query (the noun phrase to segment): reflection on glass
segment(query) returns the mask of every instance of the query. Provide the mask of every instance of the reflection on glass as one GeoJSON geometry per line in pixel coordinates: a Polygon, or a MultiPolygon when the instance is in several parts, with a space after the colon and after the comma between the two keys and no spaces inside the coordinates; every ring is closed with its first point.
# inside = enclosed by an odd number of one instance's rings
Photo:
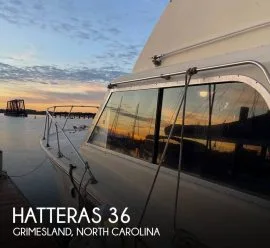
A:
{"type": "MultiPolygon", "coordinates": [[[[215,181],[238,187],[239,188],[266,196],[270,196],[270,173],[269,152],[270,134],[269,130],[270,118],[268,108],[264,100],[254,89],[247,85],[235,82],[228,83],[194,86],[190,86],[188,90],[184,133],[183,152],[183,163],[182,167],[183,171],[215,181]]],[[[177,108],[184,92],[184,88],[183,87],[164,89],[163,104],[161,122],[159,145],[159,159],[164,148],[175,114],[177,108]]],[[[179,156],[180,136],[182,119],[182,113],[180,113],[177,122],[172,139],[169,146],[164,163],[164,165],[172,168],[177,169],[179,156]]]]}
{"type": "Polygon", "coordinates": [[[152,161],[153,147],[153,139],[155,124],[156,110],[158,90],[156,89],[151,89],[149,90],[129,91],[113,93],[99,120],[89,141],[90,143],[125,154],[151,162],[152,161]]]}

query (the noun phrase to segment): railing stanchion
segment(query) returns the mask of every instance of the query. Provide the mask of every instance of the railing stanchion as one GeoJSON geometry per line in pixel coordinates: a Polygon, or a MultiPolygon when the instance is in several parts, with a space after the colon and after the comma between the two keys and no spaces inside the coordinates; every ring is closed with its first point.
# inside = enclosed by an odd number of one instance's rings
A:
{"type": "Polygon", "coordinates": [[[49,127],[49,129],[50,131],[51,127],[53,120],[53,116],[55,112],[56,107],[54,107],[53,115],[50,115],[51,119],[49,127]]]}
{"type": "Polygon", "coordinates": [[[50,127],[49,120],[50,122],[49,117],[49,112],[47,112],[47,117],[48,115],[47,122],[47,145],[45,146],[50,147],[49,142],[50,131],[50,127]]]}
{"type": "Polygon", "coordinates": [[[46,113],[46,116],[44,128],[43,140],[45,140],[46,131],[47,123],[47,119],[48,117],[46,113]]]}
{"type": "Polygon", "coordinates": [[[73,107],[72,105],[69,113],[68,116],[67,116],[64,124],[62,128],[63,129],[64,129],[68,119],[69,119],[71,113],[73,108],[73,107]]]}
{"type": "Polygon", "coordinates": [[[56,122],[55,125],[57,138],[58,152],[58,156],[59,158],[63,157],[63,155],[60,150],[60,144],[59,139],[58,126],[56,122]]]}

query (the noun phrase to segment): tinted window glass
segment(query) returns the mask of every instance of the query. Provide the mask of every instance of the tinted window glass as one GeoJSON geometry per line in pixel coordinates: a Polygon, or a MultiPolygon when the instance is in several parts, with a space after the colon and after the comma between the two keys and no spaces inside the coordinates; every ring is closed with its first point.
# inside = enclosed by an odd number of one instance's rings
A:
{"type": "MultiPolygon", "coordinates": [[[[270,125],[270,120],[268,108],[264,100],[254,89],[247,85],[235,82],[231,83],[194,86],[190,86],[188,90],[184,134],[183,159],[183,170],[189,173],[218,182],[232,185],[245,190],[255,192],[264,195],[270,195],[270,170],[269,155],[270,133],[269,129],[270,125]]],[[[170,88],[164,90],[159,145],[159,159],[163,150],[166,138],[169,133],[176,109],[183,94],[183,88],[170,88]]],[[[176,169],[178,165],[180,136],[182,118],[182,113],[180,113],[178,118],[176,127],[165,158],[164,165],[176,169]]]]}
{"type": "Polygon", "coordinates": [[[129,91],[121,92],[117,92],[112,94],[89,140],[89,142],[99,146],[132,156],[146,160],[151,162],[153,153],[153,137],[155,125],[156,110],[158,90],[156,89],[152,89],[150,90],[129,91]]]}

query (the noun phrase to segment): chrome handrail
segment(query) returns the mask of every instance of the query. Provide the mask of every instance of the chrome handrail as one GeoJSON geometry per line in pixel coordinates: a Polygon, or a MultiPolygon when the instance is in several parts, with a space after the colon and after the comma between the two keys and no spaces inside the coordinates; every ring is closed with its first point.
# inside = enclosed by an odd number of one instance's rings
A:
{"type": "MultiPolygon", "coordinates": [[[[242,61],[224,64],[217,65],[205,67],[197,68],[197,72],[202,72],[220,69],[224,69],[239,66],[252,65],[256,67],[261,70],[261,71],[264,75],[268,83],[270,84],[270,76],[268,71],[265,66],[261,63],[257,61],[253,60],[244,60],[246,61],[242,61]]],[[[126,80],[115,82],[109,83],[108,88],[118,87],[116,86],[118,85],[144,81],[148,80],[161,79],[167,79],[171,77],[176,76],[185,75],[186,71],[187,70],[183,71],[180,71],[164,74],[152,76],[138,78],[126,80]]]]}
{"type": "Polygon", "coordinates": [[[66,134],[64,129],[71,114],[73,109],[76,108],[99,108],[99,106],[91,105],[66,105],[62,106],[54,106],[47,108],[46,113],[45,125],[44,127],[43,140],[47,140],[46,146],[50,148],[49,139],[49,138],[52,133],[51,132],[51,127],[53,122],[57,130],[56,131],[57,142],[58,152],[58,156],[59,158],[63,156],[61,150],[59,136],[59,132],[61,132],[69,143],[77,156],[85,168],[89,170],[90,175],[93,180],[96,181],[90,169],[87,161],[85,161],[80,153],[76,148],[70,139],[66,134]],[[53,115],[51,114],[49,110],[53,108],[53,114],[55,114],[56,109],[62,107],[60,108],[66,107],[70,107],[70,110],[68,115],[63,126],[60,125],[57,121],[53,119],[53,115]]]}

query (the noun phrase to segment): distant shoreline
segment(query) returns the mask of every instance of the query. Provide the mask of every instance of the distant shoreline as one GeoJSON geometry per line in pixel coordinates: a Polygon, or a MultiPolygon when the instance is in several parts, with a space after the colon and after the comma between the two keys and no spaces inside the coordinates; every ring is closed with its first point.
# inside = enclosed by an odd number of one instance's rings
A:
{"type": "MultiPolygon", "coordinates": [[[[46,115],[46,111],[39,111],[30,109],[26,109],[26,113],[29,115],[46,115]]],[[[6,110],[4,109],[0,109],[0,113],[5,113],[6,110]]]]}
{"type": "MultiPolygon", "coordinates": [[[[95,117],[95,113],[87,112],[72,112],[71,114],[68,112],[55,112],[55,114],[51,114],[56,117],[56,116],[60,116],[67,117],[69,114],[70,116],[71,117],[88,118],[93,118],[95,117]]],[[[26,109],[27,116],[28,115],[46,115],[46,111],[38,111],[30,109],[26,109]]],[[[0,113],[5,113],[6,110],[4,109],[0,109],[0,113]]]]}

